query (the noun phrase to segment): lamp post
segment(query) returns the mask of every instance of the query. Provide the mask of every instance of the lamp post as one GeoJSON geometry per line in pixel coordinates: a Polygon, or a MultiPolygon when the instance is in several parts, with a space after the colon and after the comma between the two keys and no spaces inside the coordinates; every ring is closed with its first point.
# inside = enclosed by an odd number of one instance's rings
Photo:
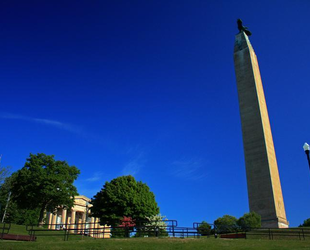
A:
{"type": "Polygon", "coordinates": [[[303,148],[307,156],[308,163],[309,165],[309,170],[310,168],[310,159],[309,155],[310,147],[308,143],[304,143],[303,148]]]}

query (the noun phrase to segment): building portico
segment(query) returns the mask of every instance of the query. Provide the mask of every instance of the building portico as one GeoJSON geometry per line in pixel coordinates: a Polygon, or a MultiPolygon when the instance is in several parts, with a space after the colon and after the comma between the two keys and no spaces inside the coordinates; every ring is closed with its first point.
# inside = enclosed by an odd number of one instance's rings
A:
{"type": "Polygon", "coordinates": [[[91,199],[85,196],[81,195],[75,197],[74,205],[70,210],[65,207],[59,207],[52,212],[47,213],[48,228],[53,230],[70,229],[69,233],[81,234],[85,234],[95,238],[110,238],[110,229],[107,225],[101,226],[98,218],[90,217],[90,209],[92,205],[90,203],[91,199]]]}

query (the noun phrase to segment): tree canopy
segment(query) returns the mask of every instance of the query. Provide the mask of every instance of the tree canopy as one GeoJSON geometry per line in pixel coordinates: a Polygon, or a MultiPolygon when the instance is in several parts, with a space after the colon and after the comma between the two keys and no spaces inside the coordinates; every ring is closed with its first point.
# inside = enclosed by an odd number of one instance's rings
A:
{"type": "Polygon", "coordinates": [[[225,233],[234,232],[238,227],[237,222],[237,218],[233,216],[227,215],[223,215],[225,216],[221,217],[214,221],[214,225],[216,229],[217,232],[221,233],[225,233]]]}
{"type": "Polygon", "coordinates": [[[141,224],[145,225],[137,232],[136,236],[139,237],[147,235],[149,237],[157,236],[155,237],[162,236],[168,236],[167,229],[166,231],[168,223],[166,222],[168,219],[160,214],[157,215],[155,215],[148,217],[146,217],[146,221],[142,223],[141,224]]]}
{"type": "Polygon", "coordinates": [[[93,216],[100,218],[101,223],[114,226],[119,225],[120,221],[124,216],[129,217],[136,221],[144,220],[148,217],[155,215],[159,213],[159,209],[154,195],[150,190],[148,186],[140,181],[137,182],[134,177],[129,175],[130,176],[122,176],[114,179],[109,182],[106,182],[101,191],[96,194],[92,200],[93,207],[91,209],[93,216]]]}
{"type": "Polygon", "coordinates": [[[252,229],[256,228],[260,228],[261,226],[261,216],[258,214],[254,212],[249,212],[251,213],[246,213],[241,217],[238,219],[237,223],[240,228],[241,229],[246,231],[252,229]]]}
{"type": "Polygon", "coordinates": [[[307,219],[303,221],[305,222],[298,227],[310,227],[310,218],[307,219]]]}
{"type": "Polygon", "coordinates": [[[17,204],[11,199],[10,199],[8,203],[9,194],[11,189],[11,184],[12,176],[8,177],[7,177],[3,183],[0,188],[0,202],[1,206],[0,213],[0,217],[2,220],[6,206],[7,203],[8,205],[5,216],[4,221],[4,222],[13,223],[22,225],[23,224],[36,224],[38,220],[39,214],[39,209],[31,210],[22,209],[18,208],[17,204]]]}
{"type": "Polygon", "coordinates": [[[222,233],[227,233],[234,232],[237,230],[247,231],[254,228],[260,228],[261,226],[261,216],[258,214],[254,212],[249,212],[251,213],[246,213],[241,217],[238,220],[235,216],[225,215],[215,220],[214,225],[217,232],[222,233]]]}
{"type": "Polygon", "coordinates": [[[199,225],[197,229],[198,233],[202,235],[203,236],[207,236],[211,234],[211,225],[204,221],[202,221],[199,225]]]}
{"type": "Polygon", "coordinates": [[[42,153],[37,154],[30,154],[23,168],[12,175],[12,179],[11,188],[13,201],[15,201],[19,208],[35,210],[36,209],[40,209],[39,223],[43,222],[44,211],[47,209],[53,211],[58,206],[73,207],[74,196],[78,195],[76,187],[73,184],[80,172],[75,166],[69,166],[66,161],[55,160],[53,155],[46,155],[42,153]]]}
{"type": "MultiPolygon", "coordinates": [[[[10,167],[5,167],[0,165],[0,185],[1,187],[7,177],[9,176],[10,171],[10,167]]],[[[1,155],[0,157],[0,164],[1,162],[1,155]]]]}

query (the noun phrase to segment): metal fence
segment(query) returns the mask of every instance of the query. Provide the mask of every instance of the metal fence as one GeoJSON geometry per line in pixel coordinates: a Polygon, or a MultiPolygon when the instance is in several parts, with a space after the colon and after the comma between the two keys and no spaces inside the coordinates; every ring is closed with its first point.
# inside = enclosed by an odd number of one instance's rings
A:
{"type": "Polygon", "coordinates": [[[8,234],[11,227],[11,223],[0,223],[0,230],[1,236],[0,234],[0,239],[3,239],[5,234],[8,234]]]}
{"type": "Polygon", "coordinates": [[[247,238],[251,237],[252,238],[267,238],[271,240],[276,239],[280,239],[284,238],[289,239],[287,238],[293,239],[306,240],[306,238],[310,239],[310,228],[294,228],[280,229],[262,228],[258,228],[256,229],[252,229],[246,232],[245,233],[247,238]]]}
{"type": "MultiPolygon", "coordinates": [[[[188,238],[186,237],[198,238],[202,236],[225,238],[250,238],[267,239],[271,240],[276,239],[284,239],[303,240],[310,239],[310,228],[294,228],[282,229],[260,228],[245,228],[241,229],[235,226],[229,226],[225,225],[220,227],[208,223],[209,227],[205,231],[201,230],[201,226],[206,223],[193,223],[193,227],[179,227],[176,220],[165,220],[159,225],[151,225],[150,221],[141,221],[133,226],[117,226],[113,227],[107,226],[96,226],[91,223],[80,223],[64,225],[62,224],[47,224],[42,226],[34,225],[29,225],[25,227],[32,239],[38,236],[60,236],[66,241],[73,235],[79,235],[83,237],[102,238],[100,239],[113,238],[146,237],[169,237],[188,238]]],[[[12,225],[8,223],[4,223],[0,225],[0,237],[3,238],[3,235],[8,233],[12,225]]]]}
{"type": "Polygon", "coordinates": [[[83,237],[85,236],[89,237],[98,238],[110,238],[110,233],[111,227],[107,226],[101,226],[95,227],[89,223],[78,223],[74,224],[70,224],[66,225],[60,224],[46,224],[42,226],[36,225],[27,225],[26,227],[26,231],[27,229],[29,235],[34,236],[62,236],[66,242],[67,239],[68,240],[70,235],[79,235],[83,237]]]}

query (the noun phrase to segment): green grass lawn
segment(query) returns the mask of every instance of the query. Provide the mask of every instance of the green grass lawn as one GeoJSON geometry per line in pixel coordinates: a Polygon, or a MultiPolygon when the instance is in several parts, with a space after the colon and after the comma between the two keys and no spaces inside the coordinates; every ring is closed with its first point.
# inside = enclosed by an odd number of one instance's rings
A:
{"type": "Polygon", "coordinates": [[[266,240],[246,239],[248,240],[240,239],[231,240],[210,238],[196,239],[160,239],[152,238],[130,239],[91,239],[87,238],[81,239],[71,239],[68,241],[55,241],[50,238],[45,240],[39,240],[36,242],[18,242],[6,241],[0,242],[0,248],[3,249],[109,249],[113,250],[120,249],[124,250],[128,249],[147,250],[158,249],[162,250],[167,249],[186,249],[190,250],[209,249],[283,249],[310,249],[310,240],[303,241],[295,240],[266,240]]]}
{"type": "MultiPolygon", "coordinates": [[[[53,232],[53,236],[38,236],[37,241],[33,242],[0,241],[0,249],[63,249],[103,249],[112,250],[116,249],[121,250],[131,249],[144,250],[161,249],[159,250],[172,249],[186,249],[190,250],[201,249],[280,249],[310,249],[310,239],[305,240],[293,239],[270,240],[266,239],[216,239],[212,237],[208,238],[191,238],[187,239],[167,238],[142,238],[120,239],[95,239],[88,237],[76,236],[70,235],[69,241],[63,241],[63,232],[53,232]]],[[[22,234],[28,234],[25,230],[25,226],[19,226],[13,225],[9,233],[22,234]]]]}

